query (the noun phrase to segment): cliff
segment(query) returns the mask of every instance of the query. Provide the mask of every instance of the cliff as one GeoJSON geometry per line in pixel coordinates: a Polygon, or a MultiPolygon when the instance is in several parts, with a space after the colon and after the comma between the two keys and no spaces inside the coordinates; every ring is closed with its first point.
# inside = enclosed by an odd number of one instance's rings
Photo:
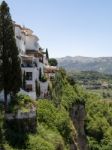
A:
{"type": "MultiPolygon", "coordinates": [[[[85,109],[84,105],[80,104],[75,104],[72,108],[70,113],[71,117],[72,120],[75,128],[77,132],[76,135],[77,136],[73,138],[76,140],[74,143],[77,143],[77,149],[82,150],[88,150],[88,146],[85,132],[84,125],[84,121],[86,116],[85,109]]],[[[70,149],[72,150],[76,150],[75,146],[70,149]]]]}
{"type": "MultiPolygon", "coordinates": [[[[15,150],[19,149],[46,150],[88,150],[88,148],[84,127],[84,122],[86,114],[85,111],[85,100],[81,90],[77,86],[75,87],[71,86],[67,80],[67,77],[63,70],[60,70],[60,73],[57,74],[54,81],[53,80],[52,93],[52,99],[46,100],[48,99],[38,99],[38,101],[35,101],[35,106],[37,110],[36,122],[35,127],[37,129],[32,135],[32,132],[27,132],[32,128],[32,124],[33,123],[29,124],[31,122],[28,118],[28,123],[26,120],[22,125],[17,120],[17,125],[14,123],[7,126],[8,128],[5,127],[3,131],[7,131],[7,134],[3,135],[4,139],[4,141],[2,144],[5,150],[11,150],[9,149],[15,150]],[[21,128],[22,126],[22,128],[24,132],[19,131],[21,128]],[[27,128],[28,130],[25,129],[27,128]]],[[[19,103],[11,107],[15,113],[16,109],[16,108],[20,107],[23,111],[25,106],[29,106],[29,102],[32,102],[31,105],[32,105],[33,101],[28,98],[25,98],[25,96],[20,96],[18,99],[20,98],[19,103]]]]}

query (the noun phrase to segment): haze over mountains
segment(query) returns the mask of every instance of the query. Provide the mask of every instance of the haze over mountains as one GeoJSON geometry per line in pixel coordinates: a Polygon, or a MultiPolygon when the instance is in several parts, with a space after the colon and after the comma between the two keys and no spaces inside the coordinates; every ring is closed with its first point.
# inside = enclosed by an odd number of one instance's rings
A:
{"type": "Polygon", "coordinates": [[[68,57],[58,58],[57,59],[59,66],[64,68],[68,71],[96,71],[107,74],[112,74],[112,57],[101,57],[95,58],[91,57],[75,56],[76,57],[66,56],[68,57]]]}

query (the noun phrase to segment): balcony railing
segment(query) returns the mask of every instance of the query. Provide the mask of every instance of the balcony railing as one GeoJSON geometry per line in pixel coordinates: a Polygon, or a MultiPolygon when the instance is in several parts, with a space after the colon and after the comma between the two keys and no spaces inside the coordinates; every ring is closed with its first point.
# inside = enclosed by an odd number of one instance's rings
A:
{"type": "Polygon", "coordinates": [[[30,64],[26,63],[28,64],[23,63],[25,64],[21,64],[21,67],[24,67],[22,68],[27,67],[31,67],[29,68],[33,67],[37,67],[37,63],[33,63],[32,65],[32,63],[30,64]]]}

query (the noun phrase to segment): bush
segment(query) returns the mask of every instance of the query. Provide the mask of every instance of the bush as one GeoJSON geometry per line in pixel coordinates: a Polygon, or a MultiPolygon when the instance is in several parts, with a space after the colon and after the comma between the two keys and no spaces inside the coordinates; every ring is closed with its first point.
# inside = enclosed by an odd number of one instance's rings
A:
{"type": "Polygon", "coordinates": [[[41,82],[46,82],[47,80],[47,78],[44,74],[40,79],[41,82]]]}
{"type": "Polygon", "coordinates": [[[34,136],[32,135],[29,136],[29,142],[28,146],[29,144],[28,148],[33,150],[37,149],[38,150],[56,150],[56,148],[60,146],[61,148],[62,146],[62,150],[64,150],[64,142],[61,136],[58,131],[54,130],[43,124],[39,124],[38,129],[38,134],[34,136]]]}
{"type": "Polygon", "coordinates": [[[15,113],[19,110],[23,111],[24,112],[28,112],[32,107],[36,107],[36,105],[35,101],[32,100],[29,96],[22,94],[17,94],[14,100],[9,103],[8,108],[8,112],[10,113],[15,112],[15,113]]]}
{"type": "Polygon", "coordinates": [[[38,103],[38,120],[40,123],[44,123],[45,124],[49,127],[53,129],[58,130],[59,132],[63,137],[67,143],[70,143],[71,137],[71,127],[69,115],[68,113],[63,107],[61,108],[60,109],[55,107],[52,102],[45,100],[39,100],[38,103]]]}
{"type": "Polygon", "coordinates": [[[54,58],[50,58],[49,61],[50,66],[57,66],[58,64],[57,60],[54,58]]]}
{"type": "Polygon", "coordinates": [[[85,124],[86,131],[86,135],[87,134],[90,147],[90,149],[95,150],[93,149],[102,150],[111,150],[111,149],[112,141],[111,143],[112,135],[112,124],[111,120],[112,114],[112,109],[111,105],[108,104],[110,103],[105,102],[102,100],[96,95],[91,93],[87,95],[86,108],[87,116],[85,124]]]}

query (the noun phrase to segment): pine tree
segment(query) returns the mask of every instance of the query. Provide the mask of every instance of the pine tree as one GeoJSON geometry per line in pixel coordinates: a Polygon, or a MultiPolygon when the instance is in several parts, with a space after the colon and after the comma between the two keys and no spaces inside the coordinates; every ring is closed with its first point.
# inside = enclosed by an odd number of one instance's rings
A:
{"type": "Polygon", "coordinates": [[[40,67],[39,69],[39,78],[40,82],[42,78],[42,72],[40,67]]]}
{"type": "Polygon", "coordinates": [[[47,50],[46,48],[46,58],[49,60],[48,48],[47,50]]]}
{"type": "Polygon", "coordinates": [[[22,81],[22,87],[24,91],[26,88],[26,77],[25,72],[24,70],[22,81]]]}
{"type": "Polygon", "coordinates": [[[16,44],[14,32],[14,28],[11,17],[9,10],[9,8],[6,2],[4,0],[1,4],[0,9],[0,76],[1,86],[4,91],[5,109],[7,105],[7,95],[10,94],[14,96],[19,90],[21,85],[21,73],[20,62],[19,53],[16,44]]]}
{"type": "Polygon", "coordinates": [[[36,79],[35,81],[35,85],[36,95],[37,99],[40,95],[40,85],[37,81],[36,79]]]}

